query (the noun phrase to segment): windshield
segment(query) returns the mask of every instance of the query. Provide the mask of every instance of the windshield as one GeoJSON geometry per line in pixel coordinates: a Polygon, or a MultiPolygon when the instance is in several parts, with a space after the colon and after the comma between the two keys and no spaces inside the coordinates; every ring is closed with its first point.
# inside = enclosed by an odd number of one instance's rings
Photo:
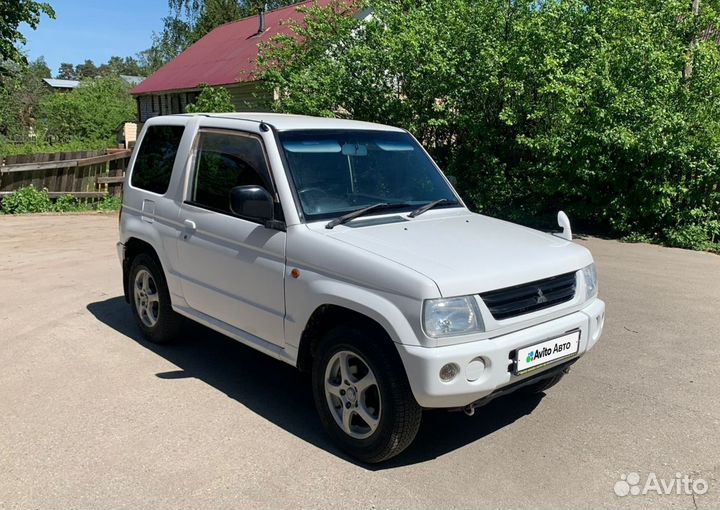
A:
{"type": "MultiPolygon", "coordinates": [[[[393,211],[410,211],[424,204],[441,199],[448,200],[437,207],[458,206],[457,198],[431,160],[413,138],[408,133],[376,131],[291,131],[278,133],[305,218],[309,221],[313,221],[336,217],[378,203],[399,204],[393,211]]],[[[376,214],[387,213],[387,210],[377,209],[376,214]]]]}

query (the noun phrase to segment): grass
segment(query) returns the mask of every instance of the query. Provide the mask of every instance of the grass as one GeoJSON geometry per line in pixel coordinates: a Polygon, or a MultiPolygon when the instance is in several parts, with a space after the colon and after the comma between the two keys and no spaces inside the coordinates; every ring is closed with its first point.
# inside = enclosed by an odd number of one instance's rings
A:
{"type": "Polygon", "coordinates": [[[93,142],[83,141],[78,141],[61,144],[53,144],[41,141],[35,142],[27,142],[19,144],[0,143],[0,156],[10,156],[51,153],[64,152],[75,152],[99,150],[103,150],[114,145],[114,142],[106,140],[93,142]]]}
{"type": "Polygon", "coordinates": [[[121,198],[107,195],[97,201],[80,200],[71,195],[65,195],[58,198],[53,202],[50,198],[46,189],[38,190],[31,185],[19,189],[4,198],[0,204],[0,213],[7,214],[66,213],[73,213],[94,211],[105,212],[119,211],[121,204],[121,198]]]}

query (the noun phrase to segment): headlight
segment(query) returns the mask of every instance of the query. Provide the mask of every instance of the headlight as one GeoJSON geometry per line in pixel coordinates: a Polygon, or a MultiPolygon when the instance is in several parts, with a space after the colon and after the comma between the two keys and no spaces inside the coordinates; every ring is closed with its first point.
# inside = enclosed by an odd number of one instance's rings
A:
{"type": "Polygon", "coordinates": [[[423,320],[424,330],[427,335],[433,338],[465,334],[484,330],[482,321],[474,296],[460,296],[462,297],[445,298],[426,300],[423,307],[423,320]]]}
{"type": "Polygon", "coordinates": [[[583,274],[586,288],[586,294],[585,299],[588,300],[593,297],[597,295],[598,291],[597,273],[596,268],[594,263],[593,263],[581,269],[583,274]]]}

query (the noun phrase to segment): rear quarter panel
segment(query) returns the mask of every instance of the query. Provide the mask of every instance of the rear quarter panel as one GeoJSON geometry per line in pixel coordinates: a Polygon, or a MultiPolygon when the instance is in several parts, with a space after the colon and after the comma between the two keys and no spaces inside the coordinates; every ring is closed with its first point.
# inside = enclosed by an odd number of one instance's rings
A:
{"type": "Polygon", "coordinates": [[[179,212],[185,187],[187,169],[194,137],[197,130],[197,117],[163,117],[149,120],[144,126],[130,160],[127,176],[123,188],[123,210],[120,227],[120,241],[125,243],[132,237],[146,242],[154,248],[163,267],[172,299],[174,305],[184,304],[180,283],[176,273],[177,259],[177,240],[182,231],[182,226],[179,222],[179,212]],[[172,174],[167,191],[161,195],[132,186],[132,177],[137,156],[149,128],[158,125],[173,125],[186,126],[174,162],[172,174]]]}

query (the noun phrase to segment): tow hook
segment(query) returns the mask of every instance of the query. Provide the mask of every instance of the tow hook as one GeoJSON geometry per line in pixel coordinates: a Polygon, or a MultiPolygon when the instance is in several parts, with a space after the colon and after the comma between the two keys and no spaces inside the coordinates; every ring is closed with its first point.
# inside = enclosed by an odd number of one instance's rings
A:
{"type": "Polygon", "coordinates": [[[473,416],[475,413],[475,405],[473,404],[471,404],[463,408],[463,412],[468,416],[473,416]]]}

